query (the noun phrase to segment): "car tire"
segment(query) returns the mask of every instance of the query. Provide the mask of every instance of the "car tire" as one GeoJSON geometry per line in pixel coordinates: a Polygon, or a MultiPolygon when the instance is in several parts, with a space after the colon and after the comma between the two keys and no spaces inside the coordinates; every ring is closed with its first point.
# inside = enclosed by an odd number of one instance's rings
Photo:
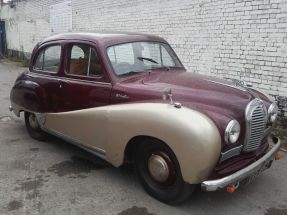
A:
{"type": "Polygon", "coordinates": [[[177,159],[175,155],[171,149],[167,145],[160,141],[152,138],[148,138],[141,142],[136,146],[136,150],[134,154],[134,160],[135,170],[138,177],[146,192],[152,196],[160,201],[170,205],[177,205],[183,202],[190,197],[194,189],[195,185],[191,185],[187,183],[183,180],[179,164],[177,159]]]}
{"type": "Polygon", "coordinates": [[[35,139],[40,141],[44,141],[48,139],[48,134],[42,130],[40,126],[34,113],[26,112],[25,113],[25,120],[26,128],[30,136],[35,139]]]}

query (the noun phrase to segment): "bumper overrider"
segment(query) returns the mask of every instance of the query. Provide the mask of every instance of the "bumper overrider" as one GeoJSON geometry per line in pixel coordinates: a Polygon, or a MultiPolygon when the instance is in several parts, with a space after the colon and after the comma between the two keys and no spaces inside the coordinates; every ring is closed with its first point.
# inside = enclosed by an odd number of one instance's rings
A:
{"type": "Polygon", "coordinates": [[[280,139],[275,137],[271,139],[274,145],[265,155],[253,163],[246,167],[232,174],[225,177],[219,179],[203,181],[201,185],[202,190],[207,191],[215,191],[230,186],[234,186],[237,188],[240,182],[244,180],[248,180],[250,181],[253,179],[262,172],[267,169],[270,168],[273,161],[274,160],[277,153],[280,149],[280,139]]]}

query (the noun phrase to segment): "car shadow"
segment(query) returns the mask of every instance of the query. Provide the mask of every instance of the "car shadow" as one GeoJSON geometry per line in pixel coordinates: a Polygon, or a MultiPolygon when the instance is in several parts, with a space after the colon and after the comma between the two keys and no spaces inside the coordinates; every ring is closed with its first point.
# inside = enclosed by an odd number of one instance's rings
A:
{"type": "MultiPolygon", "coordinates": [[[[109,170],[105,172],[105,173],[112,182],[113,183],[117,184],[117,187],[126,186],[127,181],[129,185],[136,185],[131,187],[132,189],[141,190],[144,192],[143,188],[141,187],[133,168],[133,164],[125,164],[117,168],[113,166],[104,160],[99,157],[88,152],[66,141],[52,135],[48,143],[61,150],[67,152],[72,155],[71,160],[76,157],[78,159],[83,159],[89,162],[81,162],[81,165],[78,165],[76,168],[85,169],[87,164],[88,166],[92,165],[91,169],[93,170],[98,169],[102,169],[109,170]]],[[[226,201],[230,200],[231,195],[224,191],[210,192],[205,192],[201,191],[200,185],[196,185],[193,195],[185,202],[180,205],[181,208],[190,207],[190,205],[198,206],[195,205],[202,205],[203,202],[213,202],[213,203],[218,201],[218,205],[222,201],[226,201]],[[217,200],[220,199],[220,201],[217,200]]],[[[76,161],[73,165],[77,165],[76,161]]],[[[153,200],[156,202],[158,200],[153,200]]]]}

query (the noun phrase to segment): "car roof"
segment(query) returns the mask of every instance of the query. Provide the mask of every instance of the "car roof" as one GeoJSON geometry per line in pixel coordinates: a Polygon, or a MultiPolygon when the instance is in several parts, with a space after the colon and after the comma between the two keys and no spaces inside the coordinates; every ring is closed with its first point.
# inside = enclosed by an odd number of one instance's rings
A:
{"type": "Polygon", "coordinates": [[[166,40],[158,36],[146,34],[139,33],[125,32],[102,32],[98,33],[90,32],[79,32],[75,33],[66,33],[58,34],[48,37],[39,44],[43,44],[47,42],[62,40],[83,40],[90,41],[98,43],[102,45],[110,45],[114,44],[121,43],[136,41],[155,41],[162,42],[166,43],[166,40]]]}

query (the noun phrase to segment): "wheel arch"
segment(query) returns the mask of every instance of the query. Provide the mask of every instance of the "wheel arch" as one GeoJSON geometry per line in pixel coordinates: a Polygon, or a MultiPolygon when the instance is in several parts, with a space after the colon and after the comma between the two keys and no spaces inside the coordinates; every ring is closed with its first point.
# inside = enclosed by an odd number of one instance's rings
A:
{"type": "Polygon", "coordinates": [[[158,138],[152,136],[146,135],[138,135],[133,137],[128,141],[128,142],[125,147],[124,154],[124,163],[128,163],[133,162],[133,156],[132,158],[136,145],[138,144],[142,141],[146,139],[153,139],[161,142],[171,149],[172,150],[169,145],[162,140],[158,138]]]}

